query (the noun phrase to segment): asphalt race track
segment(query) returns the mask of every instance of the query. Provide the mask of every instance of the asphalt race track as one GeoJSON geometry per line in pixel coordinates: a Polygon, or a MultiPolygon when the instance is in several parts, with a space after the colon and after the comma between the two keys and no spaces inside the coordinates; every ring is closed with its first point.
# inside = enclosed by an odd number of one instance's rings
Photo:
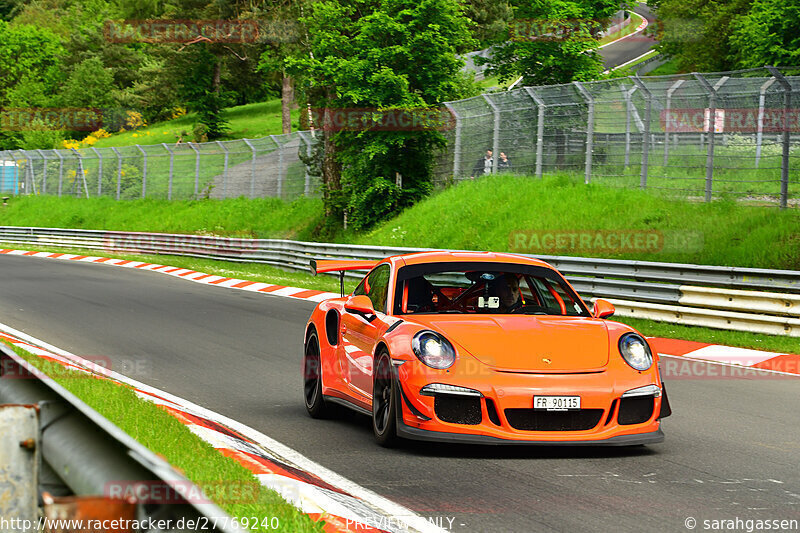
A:
{"type": "Polygon", "coordinates": [[[643,4],[637,4],[633,11],[642,16],[648,21],[649,25],[645,32],[626,38],[608,45],[601,49],[600,53],[603,58],[605,70],[625,63],[642,55],[649,51],[649,49],[658,42],[645,34],[654,29],[656,20],[649,8],[643,4]]]}
{"type": "Polygon", "coordinates": [[[306,416],[301,393],[300,364],[303,329],[314,303],[191,283],[155,273],[100,265],[0,255],[0,321],[85,358],[109,357],[114,370],[192,401],[256,428],[342,475],[425,516],[454,518],[454,531],[687,531],[685,520],[692,516],[701,532],[704,520],[800,519],[800,378],[728,379],[677,379],[667,382],[674,414],[662,424],[667,437],[663,444],[634,448],[482,447],[411,443],[398,450],[387,450],[374,445],[368,418],[344,412],[338,420],[316,421],[306,416]]]}

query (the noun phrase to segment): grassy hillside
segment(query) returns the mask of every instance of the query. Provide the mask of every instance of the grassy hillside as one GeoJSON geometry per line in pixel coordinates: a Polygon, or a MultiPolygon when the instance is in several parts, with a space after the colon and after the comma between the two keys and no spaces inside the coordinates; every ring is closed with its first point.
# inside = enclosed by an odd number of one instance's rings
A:
{"type": "MultiPolygon", "coordinates": [[[[225,111],[224,116],[230,123],[230,131],[225,139],[258,138],[273,134],[281,134],[281,104],[280,99],[274,99],[266,102],[251,104],[229,108],[225,111]]],[[[97,147],[112,147],[166,143],[174,144],[184,131],[189,134],[182,137],[184,142],[193,140],[192,135],[192,130],[197,119],[196,114],[190,113],[172,120],[156,123],[136,130],[115,134],[110,137],[100,139],[92,146],[97,147]]],[[[292,126],[294,132],[298,129],[298,110],[292,110],[292,126]]]]}
{"type": "Polygon", "coordinates": [[[634,230],[657,231],[663,235],[663,250],[656,253],[646,251],[616,254],[600,251],[590,254],[559,250],[556,255],[591,255],[599,257],[788,269],[800,269],[800,209],[781,211],[776,208],[743,206],[731,201],[716,201],[708,204],[668,198],[647,191],[613,188],[580,183],[565,177],[553,177],[540,180],[520,177],[498,176],[462,183],[429,198],[372,231],[353,239],[358,243],[369,244],[544,253],[554,253],[547,250],[514,250],[514,231],[539,231],[539,237],[577,230],[634,230]]]}
{"type": "MultiPolygon", "coordinates": [[[[465,182],[436,194],[365,234],[341,233],[336,241],[399,246],[488,250],[599,257],[788,269],[800,269],[800,210],[746,206],[730,201],[716,201],[709,204],[673,199],[646,191],[587,185],[562,175],[541,180],[525,177],[500,176],[465,182]],[[531,232],[540,239],[589,230],[594,237],[638,233],[658,239],[659,247],[620,253],[594,246],[590,249],[551,249],[531,247],[531,232]],[[523,249],[518,247],[518,233],[526,236],[523,249]]],[[[186,201],[140,200],[117,202],[107,199],[87,199],[40,197],[13,197],[8,207],[0,210],[0,225],[12,225],[251,236],[281,238],[311,239],[322,217],[322,203],[316,199],[301,199],[289,204],[275,199],[243,199],[186,201]]]]}

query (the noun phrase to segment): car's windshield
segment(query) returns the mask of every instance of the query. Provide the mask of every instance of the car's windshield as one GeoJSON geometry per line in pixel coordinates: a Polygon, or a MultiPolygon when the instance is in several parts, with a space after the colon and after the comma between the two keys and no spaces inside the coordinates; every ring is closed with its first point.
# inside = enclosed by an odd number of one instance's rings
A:
{"type": "Polygon", "coordinates": [[[475,314],[481,313],[496,314],[529,314],[571,316],[590,316],[588,311],[577,296],[557,273],[547,268],[521,264],[476,262],[459,263],[438,263],[406,266],[398,270],[394,303],[394,314],[442,314],[446,313],[475,314]]]}

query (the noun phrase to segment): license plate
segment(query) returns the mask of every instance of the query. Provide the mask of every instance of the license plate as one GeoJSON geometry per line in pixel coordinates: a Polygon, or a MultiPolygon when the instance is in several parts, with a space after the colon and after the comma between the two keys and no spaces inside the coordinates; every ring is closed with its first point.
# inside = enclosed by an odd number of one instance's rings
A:
{"type": "Polygon", "coordinates": [[[534,396],[534,409],[550,411],[558,411],[579,410],[581,406],[580,396],[534,396]]]}

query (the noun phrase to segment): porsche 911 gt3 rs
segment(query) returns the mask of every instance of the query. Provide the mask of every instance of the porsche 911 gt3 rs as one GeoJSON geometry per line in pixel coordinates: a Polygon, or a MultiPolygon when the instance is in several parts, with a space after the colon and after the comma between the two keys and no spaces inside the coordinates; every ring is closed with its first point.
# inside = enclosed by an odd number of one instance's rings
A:
{"type": "Polygon", "coordinates": [[[544,261],[510,254],[466,252],[426,252],[389,257],[380,261],[311,261],[314,273],[370,270],[350,295],[323,301],[314,310],[305,330],[303,368],[304,399],[308,414],[317,418],[329,415],[331,404],[339,404],[371,416],[376,442],[387,447],[401,438],[437,441],[499,444],[640,445],[660,442],[664,438],[659,421],[671,412],[658,368],[658,359],[642,335],[625,325],[606,319],[615,312],[611,303],[598,299],[590,310],[563,276],[544,261]]]}

